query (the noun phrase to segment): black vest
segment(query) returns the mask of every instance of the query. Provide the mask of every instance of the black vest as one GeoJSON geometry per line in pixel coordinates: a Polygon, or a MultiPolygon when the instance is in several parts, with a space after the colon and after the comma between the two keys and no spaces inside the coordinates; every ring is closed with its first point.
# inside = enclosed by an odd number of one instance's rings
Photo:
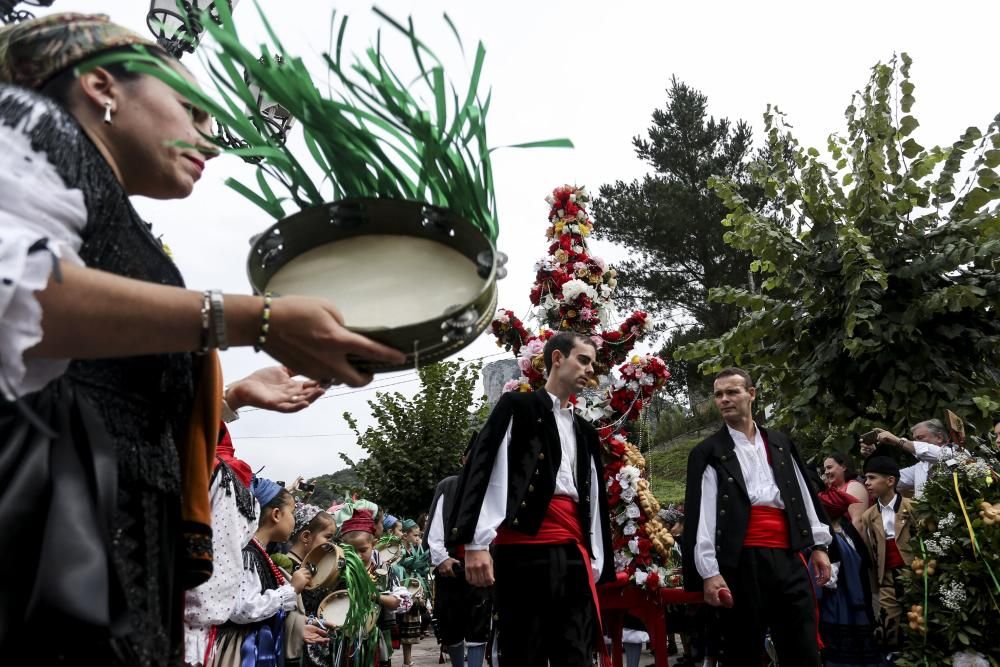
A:
{"type": "MultiPolygon", "coordinates": [[[[556,477],[561,461],[562,451],[551,398],[545,389],[529,393],[510,392],[502,395],[470,452],[460,478],[454,504],[446,523],[446,542],[450,546],[471,543],[499,447],[509,425],[511,429],[508,459],[507,505],[503,527],[530,535],[537,534],[554,493],[556,477]]],[[[599,438],[594,426],[575,415],[574,428],[577,442],[576,487],[579,496],[578,511],[586,548],[593,555],[589,529],[594,511],[600,512],[605,557],[603,578],[614,575],[606,492],[603,484],[598,485],[599,508],[591,507],[591,464],[595,465],[600,481],[602,473],[599,438]]]]}
{"type": "MultiPolygon", "coordinates": [[[[704,471],[709,465],[715,470],[717,479],[716,527],[715,540],[717,560],[721,569],[737,567],[750,517],[751,507],[742,470],[735,453],[735,444],[724,424],[719,431],[703,441],[691,451],[688,461],[685,507],[687,512],[683,545],[683,571],[687,590],[702,590],[704,584],[693,562],[701,503],[701,484],[704,471]]],[[[796,466],[804,468],[796,447],[787,436],[777,431],[760,428],[769,452],[769,461],[784,504],[789,530],[789,541],[792,549],[798,551],[813,545],[813,538],[806,510],[806,503],[812,503],[820,520],[828,523],[825,513],[813,489],[809,488],[809,497],[803,497],[794,471],[796,466]]]]}

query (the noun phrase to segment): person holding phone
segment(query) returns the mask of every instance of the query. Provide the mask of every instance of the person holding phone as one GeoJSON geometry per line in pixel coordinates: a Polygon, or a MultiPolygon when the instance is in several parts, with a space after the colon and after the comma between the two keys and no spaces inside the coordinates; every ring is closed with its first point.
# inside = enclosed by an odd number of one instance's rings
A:
{"type": "Polygon", "coordinates": [[[740,368],[725,368],[714,380],[714,400],[726,424],[720,430],[695,447],[688,458],[686,500],[687,523],[682,553],[686,589],[703,592],[707,603],[720,608],[723,664],[760,666],[769,629],[781,664],[818,667],[820,661],[815,598],[811,578],[802,551],[812,548],[810,559],[819,586],[830,580],[831,567],[827,549],[833,538],[815,490],[806,482],[804,465],[793,442],[777,430],[759,428],[752,418],[752,405],[757,393],[749,374],[740,368]]]}
{"type": "Polygon", "coordinates": [[[900,474],[896,488],[900,492],[911,492],[914,499],[920,498],[932,465],[952,457],[960,445],[950,442],[949,433],[944,424],[938,419],[930,419],[918,423],[911,428],[911,439],[902,438],[885,429],[875,429],[874,443],[868,433],[863,435],[860,442],[862,455],[867,458],[873,454],[879,446],[888,445],[899,448],[917,459],[917,463],[900,469],[900,474]]]}

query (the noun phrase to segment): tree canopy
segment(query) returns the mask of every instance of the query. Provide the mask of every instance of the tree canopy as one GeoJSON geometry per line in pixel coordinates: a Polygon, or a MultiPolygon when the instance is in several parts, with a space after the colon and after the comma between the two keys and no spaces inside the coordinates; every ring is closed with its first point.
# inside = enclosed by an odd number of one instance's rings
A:
{"type": "Polygon", "coordinates": [[[369,456],[356,464],[342,453],[343,460],[355,469],[364,485],[366,496],[395,513],[414,517],[428,510],[437,482],[458,470],[461,456],[473,430],[484,417],[484,399],[474,397],[474,391],[482,364],[458,362],[442,362],[419,368],[421,390],[410,400],[399,393],[378,393],[375,399],[367,401],[377,424],[361,433],[356,420],[347,412],[343,416],[358,438],[358,443],[369,456]]]}
{"type": "Polygon", "coordinates": [[[777,203],[777,215],[760,213],[741,179],[719,172],[709,182],[729,210],[725,243],[754,257],[751,268],[761,279],[760,289],[747,288],[739,279],[711,291],[712,302],[738,307],[745,313],[730,331],[683,347],[682,358],[699,361],[706,374],[729,364],[743,365],[756,374],[773,422],[813,434],[814,444],[848,444],[870,422],[898,430],[951,409],[968,419],[998,409],[997,389],[1000,384],[1000,274],[1000,225],[998,219],[1000,148],[999,115],[984,132],[971,126],[950,146],[925,148],[916,141],[911,59],[904,54],[874,67],[866,87],[855,94],[845,112],[847,132],[830,136],[824,158],[818,149],[801,147],[779,109],[770,107],[765,115],[768,160],[755,160],[749,172],[768,200],[777,203]]]}
{"type": "Polygon", "coordinates": [[[725,243],[722,221],[728,210],[707,184],[712,175],[725,176],[752,207],[762,204],[762,189],[751,179],[748,168],[753,157],[752,134],[747,122],[709,117],[707,96],[673,77],[668,91],[666,108],[654,110],[647,138],[635,137],[633,143],[637,157],[650,165],[655,171],[640,180],[602,185],[594,207],[596,236],[628,248],[630,257],[621,264],[617,301],[626,308],[644,308],[660,323],[679,318],[683,323],[669,335],[663,351],[678,386],[687,388],[690,382],[698,382],[698,374],[673,358],[673,352],[678,346],[699,338],[720,336],[739,321],[739,309],[733,304],[708,299],[710,288],[747,282],[749,275],[750,253],[725,243]]]}

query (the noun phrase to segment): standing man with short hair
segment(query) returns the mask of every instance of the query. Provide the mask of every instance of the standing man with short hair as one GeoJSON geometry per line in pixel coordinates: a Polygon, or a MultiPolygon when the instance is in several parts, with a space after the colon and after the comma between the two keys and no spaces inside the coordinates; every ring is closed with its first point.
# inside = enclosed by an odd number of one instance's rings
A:
{"type": "Polygon", "coordinates": [[[591,667],[595,644],[603,648],[594,582],[613,579],[614,573],[606,492],[603,482],[599,438],[593,426],[574,414],[570,396],[589,387],[594,377],[595,345],[589,338],[563,331],[549,338],[542,352],[547,373],[546,387],[531,393],[505,393],[500,399],[471,450],[459,484],[448,535],[450,544],[464,545],[466,575],[471,585],[487,586],[497,582],[495,593],[499,645],[503,664],[524,667],[562,666],[591,667]],[[492,541],[495,545],[495,562],[487,548],[492,541]]]}
{"type": "Polygon", "coordinates": [[[726,424],[719,431],[696,446],[689,455],[685,506],[687,517],[683,552],[686,589],[702,592],[710,606],[732,606],[721,611],[723,660],[727,667],[735,665],[760,666],[764,647],[764,636],[769,628],[781,664],[808,667],[820,665],[816,603],[809,571],[801,550],[813,548],[810,558],[820,586],[830,580],[831,566],[826,550],[832,538],[814,490],[806,482],[801,458],[790,438],[775,430],[759,428],[751,417],[756,391],[748,372],[738,368],[726,368],[714,378],[714,400],[726,424]]]}
{"type": "MultiPolygon", "coordinates": [[[[431,553],[431,565],[436,574],[434,608],[438,624],[438,638],[451,661],[452,667],[483,667],[490,633],[492,614],[492,587],[471,586],[466,579],[463,567],[464,549],[462,545],[454,545],[449,549],[445,543],[445,517],[451,516],[459,479],[459,475],[452,475],[439,482],[430,507],[428,528],[425,534],[425,546],[431,553]]],[[[460,460],[465,465],[469,451],[479,433],[474,433],[460,460]]]]}

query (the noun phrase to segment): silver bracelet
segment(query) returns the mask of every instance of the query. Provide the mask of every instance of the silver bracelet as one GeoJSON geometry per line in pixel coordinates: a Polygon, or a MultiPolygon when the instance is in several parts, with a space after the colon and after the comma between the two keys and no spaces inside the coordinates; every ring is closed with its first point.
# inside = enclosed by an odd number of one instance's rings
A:
{"type": "Polygon", "coordinates": [[[211,306],[212,328],[212,334],[213,347],[217,348],[221,351],[228,349],[228,345],[225,320],[223,295],[221,290],[214,289],[208,291],[211,306]]]}
{"type": "Polygon", "coordinates": [[[203,292],[203,301],[201,311],[201,330],[199,350],[200,355],[208,352],[210,346],[211,330],[211,320],[210,316],[211,310],[211,301],[209,291],[203,292]]]}

